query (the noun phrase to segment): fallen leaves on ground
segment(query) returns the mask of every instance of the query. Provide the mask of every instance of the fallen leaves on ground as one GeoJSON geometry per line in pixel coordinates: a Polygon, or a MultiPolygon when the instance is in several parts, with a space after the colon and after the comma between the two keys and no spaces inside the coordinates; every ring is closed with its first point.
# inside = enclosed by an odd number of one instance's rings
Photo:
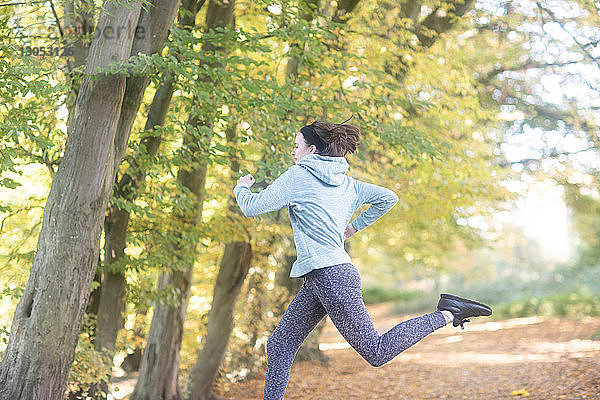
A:
{"type": "MultiPolygon", "coordinates": [[[[289,400],[352,399],[513,399],[525,397],[529,399],[600,399],[600,341],[591,339],[600,328],[600,318],[569,319],[532,317],[500,321],[487,321],[483,317],[465,325],[464,331],[450,325],[435,332],[382,367],[373,368],[351,348],[343,348],[345,342],[329,321],[321,339],[330,359],[328,367],[312,361],[294,363],[285,398],[289,400]]],[[[257,379],[215,388],[218,394],[234,400],[261,399],[264,382],[264,374],[257,379]]],[[[386,331],[396,323],[414,316],[388,316],[389,305],[381,304],[368,307],[379,333],[386,331]]]]}
{"type": "Polygon", "coordinates": [[[525,389],[520,389],[512,392],[511,393],[512,396],[521,396],[526,397],[524,396],[529,396],[529,392],[525,389]]]}

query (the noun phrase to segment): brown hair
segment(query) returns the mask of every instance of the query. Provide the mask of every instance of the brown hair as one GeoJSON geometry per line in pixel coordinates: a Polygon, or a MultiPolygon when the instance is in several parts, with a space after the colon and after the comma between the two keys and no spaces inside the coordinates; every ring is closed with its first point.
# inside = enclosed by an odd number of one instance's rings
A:
{"type": "Polygon", "coordinates": [[[337,124],[326,121],[315,121],[313,124],[315,131],[319,137],[326,145],[322,151],[317,151],[317,154],[328,156],[333,156],[337,157],[344,156],[348,153],[354,153],[358,147],[361,137],[361,133],[358,127],[348,124],[337,124]]]}

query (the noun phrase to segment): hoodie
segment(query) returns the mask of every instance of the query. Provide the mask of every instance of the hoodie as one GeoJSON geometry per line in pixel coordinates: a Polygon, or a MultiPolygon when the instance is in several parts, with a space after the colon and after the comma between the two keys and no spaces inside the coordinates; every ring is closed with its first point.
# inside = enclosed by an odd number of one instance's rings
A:
{"type": "Polygon", "coordinates": [[[238,183],[233,190],[238,204],[246,218],[278,210],[287,206],[290,220],[292,225],[297,257],[291,268],[290,277],[300,277],[314,269],[345,263],[351,263],[351,258],[344,248],[343,234],[354,212],[363,204],[371,205],[351,222],[356,231],[361,231],[385,214],[398,202],[398,197],[392,190],[373,184],[360,181],[346,174],[349,165],[345,157],[338,157],[309,154],[290,167],[267,187],[258,193],[252,193],[246,184],[238,183]]]}

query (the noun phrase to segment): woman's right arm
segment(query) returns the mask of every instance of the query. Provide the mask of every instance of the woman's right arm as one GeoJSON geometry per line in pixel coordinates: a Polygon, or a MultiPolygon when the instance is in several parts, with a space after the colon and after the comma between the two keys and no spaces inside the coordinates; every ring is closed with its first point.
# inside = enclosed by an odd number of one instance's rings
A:
{"type": "Polygon", "coordinates": [[[247,185],[243,182],[238,182],[233,190],[237,202],[244,216],[249,217],[254,217],[258,215],[278,210],[289,205],[295,180],[295,170],[300,167],[293,165],[286,171],[260,192],[256,193],[252,193],[247,185]]]}

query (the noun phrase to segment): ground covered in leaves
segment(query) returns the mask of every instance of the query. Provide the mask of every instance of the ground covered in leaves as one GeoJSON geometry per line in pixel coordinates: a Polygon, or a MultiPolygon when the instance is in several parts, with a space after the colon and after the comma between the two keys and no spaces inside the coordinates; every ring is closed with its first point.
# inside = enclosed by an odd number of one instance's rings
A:
{"type": "MultiPolygon", "coordinates": [[[[373,368],[349,347],[329,321],[322,337],[322,347],[330,360],[327,366],[316,362],[294,362],[285,399],[362,399],[510,399],[526,397],[530,399],[600,399],[600,325],[600,318],[571,319],[534,317],[497,321],[481,318],[472,323],[466,323],[464,332],[450,325],[435,332],[382,367],[373,368]]],[[[248,382],[222,385],[215,389],[217,393],[230,399],[262,399],[264,375],[248,382]]],[[[388,304],[368,306],[377,329],[381,334],[398,322],[412,316],[390,316],[388,304]]]]}

